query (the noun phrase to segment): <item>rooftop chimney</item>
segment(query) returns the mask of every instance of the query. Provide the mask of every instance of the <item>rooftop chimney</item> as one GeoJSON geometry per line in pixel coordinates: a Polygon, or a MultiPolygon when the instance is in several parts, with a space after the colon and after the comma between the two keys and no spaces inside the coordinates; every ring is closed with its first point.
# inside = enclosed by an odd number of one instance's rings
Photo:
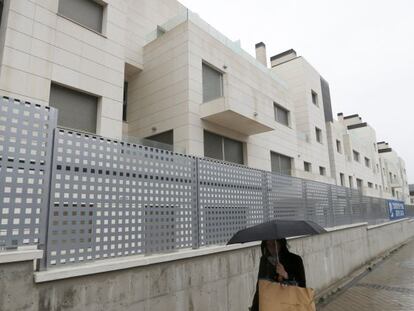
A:
{"type": "Polygon", "coordinates": [[[291,49],[286,51],[271,57],[271,66],[272,68],[280,64],[293,59],[297,57],[297,54],[295,50],[291,49]]]}
{"type": "Polygon", "coordinates": [[[267,58],[266,47],[264,43],[262,42],[255,44],[256,54],[256,59],[266,67],[267,67],[267,58]]]}

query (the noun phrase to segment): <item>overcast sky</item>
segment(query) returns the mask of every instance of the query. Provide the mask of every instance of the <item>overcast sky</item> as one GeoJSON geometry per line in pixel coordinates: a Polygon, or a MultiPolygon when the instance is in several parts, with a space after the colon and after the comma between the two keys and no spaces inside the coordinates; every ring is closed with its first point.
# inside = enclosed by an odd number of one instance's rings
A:
{"type": "Polygon", "coordinates": [[[331,95],[334,114],[342,111],[345,115],[357,113],[376,130],[378,141],[387,141],[406,162],[409,183],[414,183],[414,1],[406,0],[261,0],[179,0],[186,6],[232,40],[240,40],[244,49],[254,56],[254,44],[261,41],[266,44],[268,57],[292,48],[301,56],[306,58],[330,84],[331,95]]]}

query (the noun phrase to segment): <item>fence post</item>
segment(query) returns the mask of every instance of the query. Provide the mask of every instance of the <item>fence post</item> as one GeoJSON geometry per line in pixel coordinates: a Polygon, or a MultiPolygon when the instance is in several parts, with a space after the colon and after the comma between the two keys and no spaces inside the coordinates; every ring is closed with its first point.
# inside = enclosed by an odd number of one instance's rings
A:
{"type": "Polygon", "coordinates": [[[262,173],[262,190],[263,210],[263,222],[270,221],[270,202],[269,198],[270,198],[269,192],[271,191],[271,183],[269,186],[269,182],[268,173],[264,171],[262,173]]]}
{"type": "Polygon", "coordinates": [[[313,218],[310,219],[309,215],[308,214],[308,208],[307,191],[307,185],[305,180],[303,179],[301,180],[302,186],[302,196],[304,208],[304,216],[305,220],[313,220],[313,218]]]}
{"type": "Polygon", "coordinates": [[[194,223],[195,228],[193,232],[195,231],[195,234],[193,234],[193,249],[198,249],[200,246],[201,241],[200,236],[201,231],[200,228],[200,200],[199,195],[200,191],[199,170],[199,159],[197,156],[195,159],[195,190],[195,197],[193,198],[195,206],[195,225],[194,223]]]}
{"type": "Polygon", "coordinates": [[[49,224],[51,208],[51,198],[53,194],[52,191],[52,187],[54,178],[53,173],[55,149],[56,147],[55,141],[57,124],[54,124],[54,127],[52,131],[50,145],[50,162],[48,167],[49,173],[47,176],[46,184],[47,190],[47,199],[45,203],[46,204],[42,219],[43,224],[41,225],[44,229],[43,238],[43,244],[39,244],[39,248],[43,250],[43,255],[42,259],[39,259],[37,263],[37,268],[39,271],[46,270],[47,266],[48,258],[48,251],[49,229],[49,224]]]}
{"type": "Polygon", "coordinates": [[[326,225],[329,226],[335,226],[336,224],[335,220],[335,216],[333,202],[333,190],[332,192],[333,185],[328,185],[328,214],[331,214],[329,215],[328,216],[329,224],[326,225]]]}

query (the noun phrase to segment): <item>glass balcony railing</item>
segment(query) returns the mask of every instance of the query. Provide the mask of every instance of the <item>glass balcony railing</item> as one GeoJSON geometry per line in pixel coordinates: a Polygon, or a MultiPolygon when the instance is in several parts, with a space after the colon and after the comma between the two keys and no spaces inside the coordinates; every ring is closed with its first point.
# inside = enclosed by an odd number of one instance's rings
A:
{"type": "Polygon", "coordinates": [[[186,9],[179,14],[162,25],[160,25],[150,33],[146,37],[146,44],[147,44],[157,39],[162,34],[171,30],[181,24],[187,21],[190,21],[227,47],[228,48],[261,71],[269,75],[280,84],[284,87],[287,87],[287,84],[275,73],[261,63],[252,56],[249,53],[242,49],[241,45],[240,40],[236,41],[232,41],[206,22],[197,14],[188,9],[186,9]]]}

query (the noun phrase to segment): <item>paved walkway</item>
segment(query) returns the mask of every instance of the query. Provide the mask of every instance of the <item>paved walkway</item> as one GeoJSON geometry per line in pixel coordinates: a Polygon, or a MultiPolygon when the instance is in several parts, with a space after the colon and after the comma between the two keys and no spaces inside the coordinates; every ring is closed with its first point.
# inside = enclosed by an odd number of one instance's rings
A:
{"type": "Polygon", "coordinates": [[[337,295],[332,297],[325,306],[320,306],[317,310],[324,311],[397,311],[414,310],[414,241],[412,241],[404,246],[369,273],[357,281],[350,287],[337,295]]]}

